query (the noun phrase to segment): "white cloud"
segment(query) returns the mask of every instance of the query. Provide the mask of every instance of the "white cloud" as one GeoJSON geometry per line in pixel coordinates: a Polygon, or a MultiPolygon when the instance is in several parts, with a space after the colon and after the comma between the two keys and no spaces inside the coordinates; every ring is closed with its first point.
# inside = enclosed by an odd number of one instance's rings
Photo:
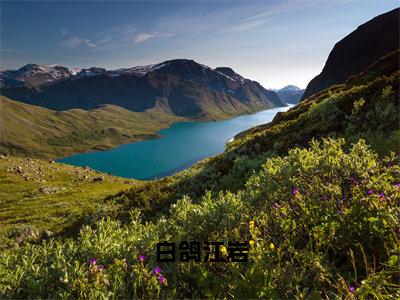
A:
{"type": "Polygon", "coordinates": [[[151,39],[161,37],[170,37],[174,35],[172,34],[168,34],[157,32],[153,32],[155,33],[141,33],[137,35],[134,39],[135,43],[143,43],[151,39]]]}
{"type": "Polygon", "coordinates": [[[95,47],[97,45],[93,43],[88,39],[86,38],[81,38],[77,36],[74,36],[60,43],[60,46],[64,48],[75,48],[81,46],[87,46],[91,48],[95,47]]]}

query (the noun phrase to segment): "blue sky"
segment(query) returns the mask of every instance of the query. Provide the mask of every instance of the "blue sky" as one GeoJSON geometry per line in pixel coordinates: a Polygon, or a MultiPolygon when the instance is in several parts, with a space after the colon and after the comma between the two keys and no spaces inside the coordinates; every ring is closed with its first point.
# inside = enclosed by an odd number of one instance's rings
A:
{"type": "Polygon", "coordinates": [[[1,68],[16,69],[28,63],[53,64],[79,68],[99,66],[111,69],[154,63],[176,58],[189,58],[212,67],[229,66],[245,77],[258,81],[267,88],[280,88],[290,83],[303,87],[322,69],[327,57],[334,44],[361,24],[377,15],[398,7],[398,0],[337,0],[227,1],[181,1],[84,1],[27,1],[1,1],[1,68]]]}

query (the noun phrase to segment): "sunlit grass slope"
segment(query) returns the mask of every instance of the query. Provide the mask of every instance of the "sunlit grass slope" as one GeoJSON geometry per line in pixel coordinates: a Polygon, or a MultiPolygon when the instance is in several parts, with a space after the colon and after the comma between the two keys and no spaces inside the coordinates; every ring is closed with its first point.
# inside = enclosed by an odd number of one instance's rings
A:
{"type": "Polygon", "coordinates": [[[94,150],[109,149],[119,144],[157,137],[156,131],[169,126],[174,122],[184,120],[156,109],[151,111],[139,113],[130,111],[117,106],[106,106],[88,111],[77,109],[58,112],[16,101],[0,96],[1,135],[0,144],[0,152],[5,153],[42,157],[62,157],[73,153],[94,150]]]}
{"type": "Polygon", "coordinates": [[[37,241],[48,235],[53,235],[72,230],[85,222],[85,218],[88,214],[107,209],[107,202],[103,199],[109,195],[128,188],[139,182],[99,173],[89,169],[74,167],[43,160],[9,156],[3,156],[0,160],[0,248],[12,247],[18,242],[23,243],[24,239],[37,241]]]}

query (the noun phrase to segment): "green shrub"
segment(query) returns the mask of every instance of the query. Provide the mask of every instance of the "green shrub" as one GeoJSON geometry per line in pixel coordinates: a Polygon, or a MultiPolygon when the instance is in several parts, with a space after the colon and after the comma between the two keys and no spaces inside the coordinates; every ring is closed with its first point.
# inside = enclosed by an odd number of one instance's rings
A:
{"type": "Polygon", "coordinates": [[[400,175],[399,158],[393,154],[384,160],[378,160],[376,154],[361,140],[347,151],[345,140],[326,139],[321,143],[313,141],[309,149],[295,148],[287,156],[267,159],[260,170],[250,177],[244,189],[235,193],[221,192],[216,195],[210,192],[200,199],[184,197],[172,206],[167,214],[152,222],[143,222],[138,209],[131,213],[131,221],[125,225],[109,219],[83,228],[77,238],[64,241],[48,241],[40,245],[28,245],[17,250],[4,252],[0,257],[1,296],[14,298],[27,297],[93,298],[122,297],[225,297],[252,298],[361,297],[399,298],[399,227],[400,175]],[[251,241],[248,263],[232,262],[216,263],[194,262],[164,263],[160,265],[164,279],[152,271],[156,266],[156,243],[164,240],[178,242],[183,240],[214,241],[251,241]],[[138,260],[139,255],[147,256],[144,262],[138,260]],[[90,258],[97,258],[96,264],[90,263],[90,258]]]}

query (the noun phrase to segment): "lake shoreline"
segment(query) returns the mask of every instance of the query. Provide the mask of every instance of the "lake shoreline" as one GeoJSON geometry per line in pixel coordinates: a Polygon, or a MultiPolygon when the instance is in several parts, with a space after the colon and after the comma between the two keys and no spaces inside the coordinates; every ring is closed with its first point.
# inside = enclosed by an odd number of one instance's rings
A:
{"type": "Polygon", "coordinates": [[[197,118],[172,122],[166,126],[161,128],[156,131],[149,133],[137,134],[145,137],[138,139],[136,137],[128,140],[110,144],[108,145],[100,144],[92,146],[89,148],[85,147],[85,150],[68,152],[64,155],[58,156],[52,156],[36,157],[39,158],[43,158],[53,160],[62,163],[60,160],[76,155],[80,154],[84,154],[97,152],[102,151],[108,151],[113,150],[121,146],[141,142],[151,140],[164,138],[160,131],[167,129],[176,124],[183,123],[194,123],[213,122],[226,121],[237,117],[244,116],[250,116],[258,113],[265,110],[287,107],[292,104],[287,105],[287,106],[267,108],[262,108],[254,112],[228,116],[227,118],[217,119],[213,118],[209,119],[197,118]]]}
{"type": "Polygon", "coordinates": [[[75,154],[56,161],[60,163],[83,167],[87,166],[95,170],[112,174],[116,176],[141,180],[149,180],[171,175],[193,165],[200,160],[217,155],[224,151],[228,141],[238,133],[258,125],[270,122],[277,113],[290,109],[292,105],[265,109],[249,114],[244,114],[217,121],[210,121],[200,120],[196,121],[188,120],[172,123],[169,127],[161,129],[156,132],[158,138],[119,145],[111,150],[86,152],[75,154]]]}

